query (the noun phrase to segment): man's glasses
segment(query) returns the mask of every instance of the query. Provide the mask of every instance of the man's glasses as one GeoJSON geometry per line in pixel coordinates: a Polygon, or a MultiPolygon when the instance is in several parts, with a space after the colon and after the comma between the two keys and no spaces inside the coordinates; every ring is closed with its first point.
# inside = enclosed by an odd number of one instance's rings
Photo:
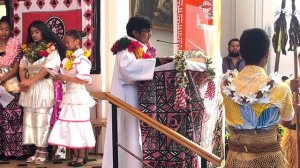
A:
{"type": "Polygon", "coordinates": [[[149,34],[153,32],[152,31],[151,29],[149,30],[142,30],[141,33],[145,33],[149,34]]]}

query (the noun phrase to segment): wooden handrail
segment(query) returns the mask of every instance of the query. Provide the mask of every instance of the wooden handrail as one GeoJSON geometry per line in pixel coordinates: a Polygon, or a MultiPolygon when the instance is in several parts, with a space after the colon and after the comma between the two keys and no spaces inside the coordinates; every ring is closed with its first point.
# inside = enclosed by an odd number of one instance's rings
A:
{"type": "Polygon", "coordinates": [[[100,100],[106,100],[131,114],[147,124],[165,135],[178,143],[192,151],[198,155],[204,158],[210,162],[217,166],[221,166],[222,159],[213,154],[206,151],[202,147],[195,143],[189,140],[180,134],[173,130],[169,128],[145,114],[139,110],[138,110],[132,106],[126,103],[120,99],[107,92],[91,92],[92,96],[99,99],[100,100]]]}

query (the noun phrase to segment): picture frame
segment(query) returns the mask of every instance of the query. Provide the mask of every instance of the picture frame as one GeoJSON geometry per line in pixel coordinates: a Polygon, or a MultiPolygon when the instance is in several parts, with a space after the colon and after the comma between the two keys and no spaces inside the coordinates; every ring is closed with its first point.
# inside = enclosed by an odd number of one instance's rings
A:
{"type": "Polygon", "coordinates": [[[169,31],[173,31],[173,1],[171,0],[130,0],[130,17],[135,16],[144,16],[148,17],[152,21],[153,27],[153,29],[156,29],[169,31]]]}

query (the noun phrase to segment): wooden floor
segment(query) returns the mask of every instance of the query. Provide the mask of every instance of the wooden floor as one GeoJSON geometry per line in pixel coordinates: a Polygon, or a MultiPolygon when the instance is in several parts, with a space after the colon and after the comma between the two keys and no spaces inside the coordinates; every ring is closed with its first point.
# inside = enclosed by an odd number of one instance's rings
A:
{"type": "MultiPolygon", "coordinates": [[[[0,161],[0,168],[68,168],[67,163],[70,161],[68,160],[63,160],[55,161],[49,160],[46,164],[42,165],[37,165],[29,163],[29,164],[24,160],[12,160],[8,161],[0,161]]],[[[81,167],[83,168],[101,168],[102,162],[102,156],[100,155],[95,155],[89,154],[89,158],[87,164],[83,166],[81,167]]]]}

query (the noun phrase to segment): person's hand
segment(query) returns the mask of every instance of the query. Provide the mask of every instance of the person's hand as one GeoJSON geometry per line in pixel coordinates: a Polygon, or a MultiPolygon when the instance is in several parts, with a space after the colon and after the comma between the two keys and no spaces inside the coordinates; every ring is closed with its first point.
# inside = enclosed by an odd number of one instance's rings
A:
{"type": "Polygon", "coordinates": [[[298,79],[294,79],[290,81],[290,87],[292,92],[295,93],[295,92],[298,93],[298,89],[300,85],[299,82],[299,80],[298,79]]]}
{"type": "Polygon", "coordinates": [[[22,88],[26,88],[30,87],[33,83],[32,84],[32,80],[27,79],[23,79],[25,80],[21,81],[20,86],[22,88]]]}
{"type": "Polygon", "coordinates": [[[23,92],[27,92],[28,91],[30,87],[28,86],[24,86],[20,85],[20,91],[23,92]]]}
{"type": "Polygon", "coordinates": [[[54,76],[55,80],[59,80],[63,82],[64,81],[68,81],[68,76],[61,74],[57,74],[54,76]]]}

